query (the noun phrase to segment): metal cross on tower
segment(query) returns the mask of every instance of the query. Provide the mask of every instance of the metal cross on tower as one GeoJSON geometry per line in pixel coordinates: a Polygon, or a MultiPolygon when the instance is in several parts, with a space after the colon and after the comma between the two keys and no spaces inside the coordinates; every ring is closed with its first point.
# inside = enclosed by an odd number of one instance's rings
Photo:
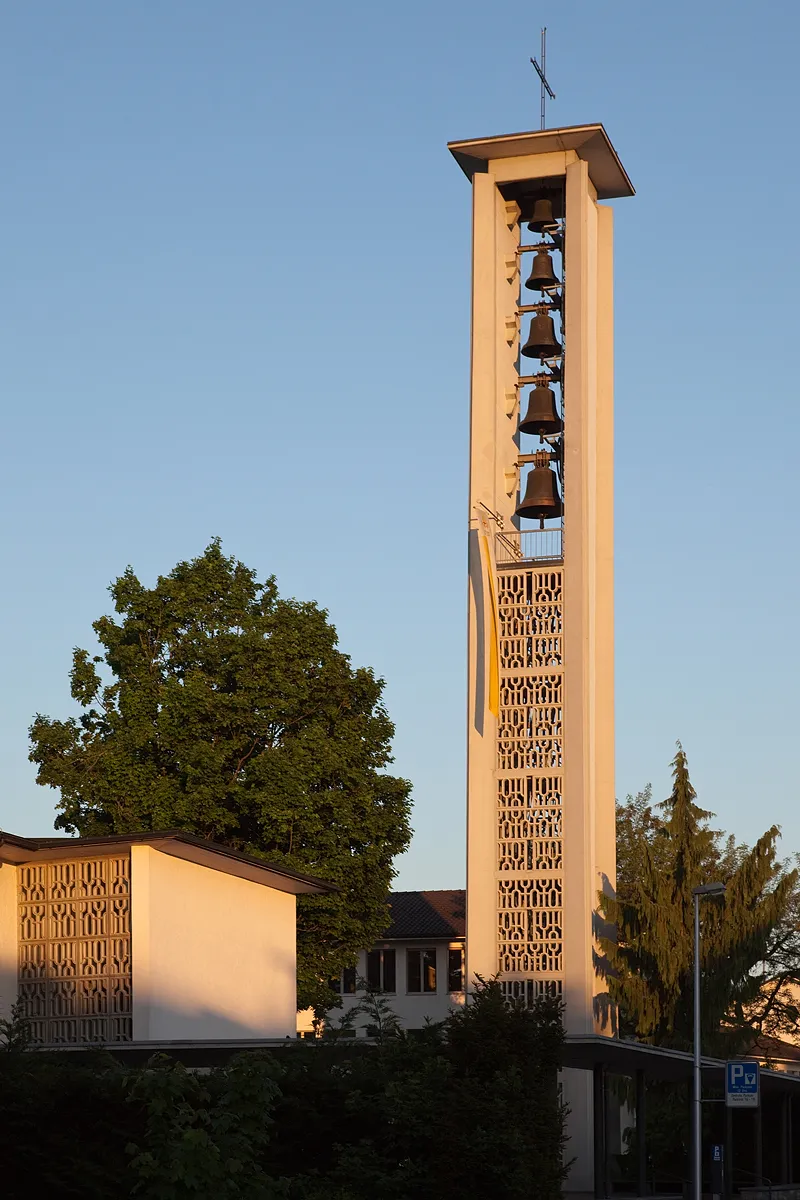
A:
{"type": "Polygon", "coordinates": [[[546,26],[541,29],[541,66],[534,56],[530,60],[540,78],[541,84],[541,110],[540,115],[541,121],[540,128],[544,131],[546,124],[546,100],[548,95],[554,101],[556,97],[552,90],[546,77],[546,26]]]}

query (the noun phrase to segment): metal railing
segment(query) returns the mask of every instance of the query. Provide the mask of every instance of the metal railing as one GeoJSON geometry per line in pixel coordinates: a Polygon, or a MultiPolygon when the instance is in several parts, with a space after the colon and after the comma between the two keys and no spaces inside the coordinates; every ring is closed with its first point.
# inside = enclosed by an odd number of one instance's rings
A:
{"type": "Polygon", "coordinates": [[[562,526],[549,528],[520,531],[514,529],[498,532],[495,536],[495,554],[497,566],[501,566],[532,561],[541,562],[561,562],[563,557],[563,533],[562,526]]]}
{"type": "Polygon", "coordinates": [[[745,1176],[754,1182],[739,1184],[739,1195],[751,1197],[755,1200],[760,1197],[776,1197],[797,1192],[798,1188],[797,1184],[774,1185],[772,1180],[762,1172],[760,1176],[756,1173],[744,1169],[734,1165],[731,1171],[732,1182],[735,1184],[737,1176],[745,1176]]]}

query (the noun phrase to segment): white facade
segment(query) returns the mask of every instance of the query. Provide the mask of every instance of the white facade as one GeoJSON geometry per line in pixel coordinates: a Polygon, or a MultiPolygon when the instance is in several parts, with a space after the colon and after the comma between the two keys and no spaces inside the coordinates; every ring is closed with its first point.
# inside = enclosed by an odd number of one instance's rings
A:
{"type": "MultiPolygon", "coordinates": [[[[465,960],[464,920],[466,895],[462,889],[444,890],[391,893],[388,899],[391,923],[384,937],[369,950],[362,951],[353,967],[345,971],[334,986],[341,996],[342,1006],[329,1014],[329,1024],[334,1030],[364,998],[367,987],[378,992],[398,1018],[404,1030],[422,1029],[427,1022],[439,1023],[464,1004],[465,960]]],[[[309,1009],[298,1014],[298,1035],[314,1037],[313,1011],[309,1009]]],[[[370,1017],[359,1013],[352,1028],[356,1036],[370,1036],[370,1017]]]]}
{"type": "MultiPolygon", "coordinates": [[[[395,985],[393,989],[382,988],[382,993],[390,1007],[397,1015],[404,1030],[422,1029],[427,1021],[439,1023],[464,1004],[464,988],[452,991],[448,988],[450,952],[463,960],[463,942],[428,938],[409,941],[387,941],[376,943],[374,950],[387,951],[395,955],[395,985]],[[435,957],[435,982],[433,987],[426,990],[424,959],[425,952],[432,952],[435,957]],[[410,990],[409,985],[409,959],[422,962],[420,989],[410,990]]],[[[333,1013],[331,1022],[334,1028],[340,1015],[344,1015],[363,998],[363,990],[354,993],[342,992],[342,1009],[333,1013]]],[[[356,972],[359,979],[366,979],[368,971],[368,952],[364,951],[359,956],[356,972]]],[[[368,1036],[369,1018],[361,1016],[356,1020],[356,1035],[368,1036]]],[[[410,971],[416,972],[416,965],[410,971]]]]}
{"type": "Polygon", "coordinates": [[[162,853],[147,845],[131,847],[133,1004],[133,1041],[150,1041],[293,1037],[296,1009],[296,896],[162,853]]]}
{"type": "Polygon", "coordinates": [[[296,1016],[296,894],[329,890],[326,884],[182,833],[89,839],[23,839],[0,833],[0,1016],[7,1017],[18,998],[34,1038],[40,1044],[204,1042],[295,1037],[296,1016]]]}

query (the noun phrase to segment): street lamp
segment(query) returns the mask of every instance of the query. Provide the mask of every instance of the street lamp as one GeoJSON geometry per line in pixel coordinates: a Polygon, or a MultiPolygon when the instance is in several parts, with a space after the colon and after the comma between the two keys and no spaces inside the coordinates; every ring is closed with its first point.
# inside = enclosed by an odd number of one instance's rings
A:
{"type": "Polygon", "coordinates": [[[701,1056],[700,955],[700,933],[699,902],[702,897],[725,895],[726,885],[720,881],[693,888],[694,915],[694,1032],[693,1093],[693,1139],[692,1143],[693,1159],[692,1168],[693,1200],[702,1200],[702,1147],[701,1132],[702,1128],[701,1113],[701,1056]]]}

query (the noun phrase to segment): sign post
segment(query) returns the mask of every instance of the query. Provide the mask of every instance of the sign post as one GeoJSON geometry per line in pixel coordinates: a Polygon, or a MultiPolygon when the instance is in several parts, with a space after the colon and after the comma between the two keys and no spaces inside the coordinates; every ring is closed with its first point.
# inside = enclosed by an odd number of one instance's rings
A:
{"type": "Polygon", "coordinates": [[[760,1093],[759,1062],[751,1060],[741,1060],[726,1062],[725,1089],[725,1105],[730,1108],[758,1108],[760,1103],[760,1093]]]}
{"type": "Polygon", "coordinates": [[[714,1144],[711,1148],[711,1191],[713,1200],[722,1200],[724,1187],[724,1147],[720,1144],[714,1144]]]}

